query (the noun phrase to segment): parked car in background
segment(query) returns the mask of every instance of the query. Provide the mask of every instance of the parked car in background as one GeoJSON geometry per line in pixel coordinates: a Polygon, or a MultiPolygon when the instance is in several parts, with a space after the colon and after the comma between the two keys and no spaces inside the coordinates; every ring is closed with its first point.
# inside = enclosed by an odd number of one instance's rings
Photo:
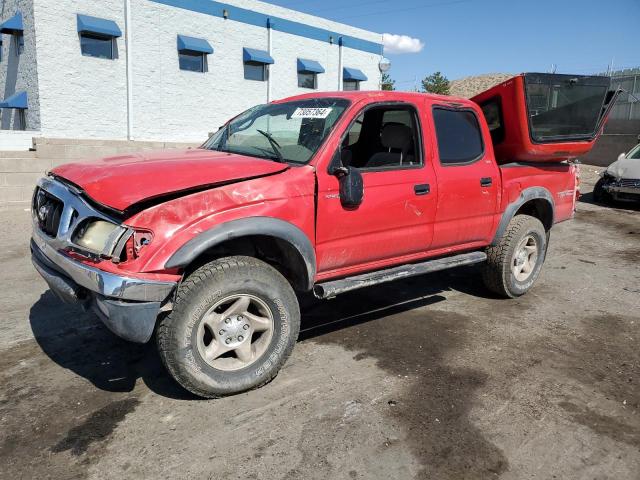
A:
{"type": "Polygon", "coordinates": [[[601,178],[599,179],[594,188],[594,201],[605,203],[609,201],[640,201],[640,143],[639,143],[627,153],[622,153],[607,169],[600,173],[601,178]]]}

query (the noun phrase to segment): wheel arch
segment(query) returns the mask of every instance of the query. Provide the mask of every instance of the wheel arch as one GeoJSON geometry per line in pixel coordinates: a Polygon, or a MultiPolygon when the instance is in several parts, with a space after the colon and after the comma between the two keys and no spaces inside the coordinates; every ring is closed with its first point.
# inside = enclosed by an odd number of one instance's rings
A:
{"type": "Polygon", "coordinates": [[[491,244],[493,246],[497,245],[502,237],[511,219],[520,214],[526,214],[539,219],[544,226],[547,233],[555,222],[555,205],[552,194],[546,188],[540,187],[530,187],[522,191],[518,199],[508,205],[502,216],[493,240],[491,244]]]}
{"type": "Polygon", "coordinates": [[[310,291],[313,287],[316,271],[316,262],[315,251],[311,242],[305,233],[298,227],[288,222],[270,217],[250,217],[224,223],[201,233],[184,244],[166,261],[165,268],[181,268],[187,273],[194,270],[211,259],[231,255],[246,255],[258,258],[272,265],[280,271],[297,291],[310,291]]]}

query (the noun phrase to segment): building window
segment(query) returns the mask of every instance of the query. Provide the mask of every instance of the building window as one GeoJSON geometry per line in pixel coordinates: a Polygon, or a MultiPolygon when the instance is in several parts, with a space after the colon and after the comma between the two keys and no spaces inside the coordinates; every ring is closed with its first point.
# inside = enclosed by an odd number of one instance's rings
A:
{"type": "Polygon", "coordinates": [[[343,70],[343,91],[355,91],[360,90],[360,83],[369,79],[361,70],[354,68],[345,67],[343,70]]]}
{"type": "Polygon", "coordinates": [[[319,62],[312,60],[299,58],[297,59],[298,79],[298,87],[309,89],[318,89],[318,74],[325,73],[325,70],[319,62]]]}
{"type": "Polygon", "coordinates": [[[82,55],[87,56],[106,59],[114,59],[113,38],[89,33],[83,33],[80,35],[81,49],[82,55]]]}
{"type": "Polygon", "coordinates": [[[77,29],[80,39],[81,51],[82,55],[87,56],[106,59],[115,59],[117,55],[116,39],[122,36],[122,33],[115,21],[77,14],[77,29]]]}
{"type": "Polygon", "coordinates": [[[344,85],[343,87],[344,91],[359,91],[360,89],[360,81],[354,80],[344,80],[344,85]]]}
{"type": "Polygon", "coordinates": [[[22,109],[17,109],[19,110],[15,110],[15,130],[27,131],[26,111],[22,109]]]}
{"type": "Polygon", "coordinates": [[[197,72],[205,72],[205,56],[203,53],[195,52],[179,52],[179,65],[181,70],[197,72]]]}
{"type": "Polygon", "coordinates": [[[243,48],[244,76],[245,80],[262,81],[266,81],[268,76],[267,64],[268,65],[274,64],[274,61],[270,54],[266,51],[249,48],[243,48]]]}
{"type": "Polygon", "coordinates": [[[214,50],[207,40],[199,38],[177,35],[178,44],[179,68],[182,70],[203,73],[207,71],[207,55],[213,54],[214,50]]]}
{"type": "Polygon", "coordinates": [[[1,24],[0,25],[0,34],[5,34],[13,36],[12,42],[12,46],[15,47],[15,55],[18,56],[23,52],[24,46],[24,31],[22,15],[19,11],[12,17],[1,24]]]}
{"type": "Polygon", "coordinates": [[[244,62],[244,78],[247,80],[262,81],[266,81],[266,65],[262,63],[254,62],[244,62]]]}
{"type": "Polygon", "coordinates": [[[311,89],[317,89],[317,73],[298,72],[298,87],[302,88],[311,89]]]}
{"type": "Polygon", "coordinates": [[[16,56],[20,56],[24,51],[24,36],[22,35],[16,35],[14,36],[16,56]]]}

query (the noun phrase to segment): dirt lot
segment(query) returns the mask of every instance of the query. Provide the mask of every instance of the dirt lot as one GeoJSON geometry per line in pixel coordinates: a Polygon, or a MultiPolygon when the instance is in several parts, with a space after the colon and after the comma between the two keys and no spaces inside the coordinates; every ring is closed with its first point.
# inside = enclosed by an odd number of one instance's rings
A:
{"type": "MultiPolygon", "coordinates": [[[[375,478],[640,479],[640,210],[594,206],[586,194],[575,220],[555,227],[547,263],[537,287],[526,297],[509,301],[492,298],[482,287],[475,267],[426,276],[350,294],[322,303],[304,298],[303,335],[290,360],[274,382],[257,391],[217,401],[198,401],[180,389],[166,375],[152,346],[134,346],[115,338],[91,315],[58,303],[30,265],[28,250],[29,220],[23,206],[0,210],[0,256],[4,293],[0,301],[3,320],[0,327],[0,479],[35,478],[371,479],[375,478]]],[[[585,168],[586,192],[594,181],[593,169],[585,168]]]]}

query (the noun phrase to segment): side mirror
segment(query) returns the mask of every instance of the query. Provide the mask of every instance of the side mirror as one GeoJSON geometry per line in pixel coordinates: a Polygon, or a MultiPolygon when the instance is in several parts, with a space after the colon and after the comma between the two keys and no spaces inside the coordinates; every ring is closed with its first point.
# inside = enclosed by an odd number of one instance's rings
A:
{"type": "Polygon", "coordinates": [[[342,166],[334,169],[332,174],[336,175],[339,180],[339,187],[341,204],[345,208],[349,208],[353,209],[358,207],[362,203],[364,194],[363,178],[359,170],[353,167],[348,166],[346,167],[342,166]]]}
{"type": "Polygon", "coordinates": [[[626,157],[626,153],[621,153],[617,158],[618,161],[624,159],[626,157]]]}

